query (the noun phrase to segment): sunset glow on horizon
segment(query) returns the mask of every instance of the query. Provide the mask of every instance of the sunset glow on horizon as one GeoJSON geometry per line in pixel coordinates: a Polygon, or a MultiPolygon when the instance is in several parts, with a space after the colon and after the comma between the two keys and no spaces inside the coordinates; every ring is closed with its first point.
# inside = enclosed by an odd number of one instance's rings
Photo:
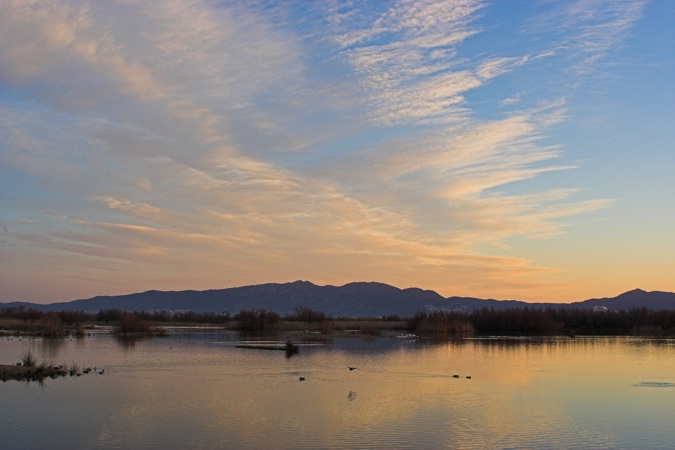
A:
{"type": "Polygon", "coordinates": [[[0,4],[0,300],[46,303],[151,290],[202,290],[305,279],[319,285],[369,281],[434,290],[441,295],[551,302],[569,302],[616,295],[632,289],[675,291],[675,43],[674,2],[604,0],[506,2],[470,0],[434,1],[163,1],[7,0],[0,4]]]}

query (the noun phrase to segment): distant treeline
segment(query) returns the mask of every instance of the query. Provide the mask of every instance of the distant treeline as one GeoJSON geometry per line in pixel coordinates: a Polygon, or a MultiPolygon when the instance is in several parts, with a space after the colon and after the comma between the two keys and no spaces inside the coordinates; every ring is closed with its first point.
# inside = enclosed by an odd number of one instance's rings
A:
{"type": "Polygon", "coordinates": [[[117,309],[109,309],[96,312],[68,311],[46,312],[23,307],[9,308],[0,308],[0,318],[20,321],[21,328],[36,331],[43,330],[45,336],[52,337],[57,335],[67,334],[76,329],[81,330],[84,323],[92,322],[115,325],[121,325],[123,329],[132,329],[141,325],[147,329],[149,323],[178,324],[208,324],[221,325],[234,323],[237,328],[243,331],[274,330],[281,321],[327,322],[331,321],[324,312],[316,311],[306,307],[298,306],[290,314],[283,316],[275,312],[262,309],[252,310],[243,310],[235,314],[228,313],[184,311],[139,311],[129,312],[117,309]],[[51,332],[58,328],[58,333],[51,332]]]}
{"type": "Polygon", "coordinates": [[[473,333],[481,335],[675,335],[675,310],[651,310],[643,307],[623,311],[595,311],[586,309],[564,308],[532,309],[531,308],[499,310],[485,308],[468,313],[458,312],[419,312],[408,320],[410,331],[421,333],[473,333]]]}
{"type": "Polygon", "coordinates": [[[4,319],[2,326],[8,329],[13,329],[19,332],[26,332],[49,338],[58,338],[68,335],[84,336],[86,333],[85,324],[91,322],[109,323],[114,322],[116,333],[125,334],[137,334],[141,333],[157,335],[165,334],[164,330],[153,325],[154,319],[149,318],[147,314],[140,312],[133,313],[117,310],[101,311],[97,313],[90,313],[79,311],[66,311],[46,312],[18,307],[20,308],[0,308],[0,319],[4,319]]]}
{"type": "MultiPolygon", "coordinates": [[[[675,336],[675,310],[652,310],[643,307],[624,311],[597,311],[585,309],[563,308],[534,309],[530,308],[499,310],[485,308],[468,313],[448,311],[418,312],[410,318],[403,318],[396,315],[367,320],[382,322],[406,322],[409,331],[421,334],[533,335],[638,335],[675,336]]],[[[116,309],[102,310],[95,313],[76,311],[45,312],[21,307],[15,308],[0,308],[0,319],[10,319],[21,322],[22,328],[28,328],[47,337],[55,337],[65,333],[82,333],[83,324],[93,322],[117,325],[122,329],[148,328],[151,323],[171,324],[176,323],[212,324],[232,326],[242,331],[278,330],[282,322],[298,322],[312,324],[322,332],[329,332],[343,321],[356,319],[334,319],[319,311],[298,305],[291,313],[283,316],[275,312],[262,309],[241,311],[235,314],[227,313],[184,311],[144,311],[128,312],[116,309]]]]}

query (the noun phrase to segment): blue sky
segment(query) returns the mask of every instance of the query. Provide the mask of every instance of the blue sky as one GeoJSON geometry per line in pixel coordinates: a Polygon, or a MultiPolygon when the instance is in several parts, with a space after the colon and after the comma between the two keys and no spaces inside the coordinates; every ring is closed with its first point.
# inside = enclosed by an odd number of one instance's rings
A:
{"type": "Polygon", "coordinates": [[[417,286],[449,295],[562,302],[614,295],[633,288],[675,291],[674,133],[675,3],[666,1],[403,1],[397,2],[9,1],[0,6],[0,301],[48,302],[149,290],[208,289],[301,279],[337,286],[352,281],[380,281],[403,288],[417,286]]]}

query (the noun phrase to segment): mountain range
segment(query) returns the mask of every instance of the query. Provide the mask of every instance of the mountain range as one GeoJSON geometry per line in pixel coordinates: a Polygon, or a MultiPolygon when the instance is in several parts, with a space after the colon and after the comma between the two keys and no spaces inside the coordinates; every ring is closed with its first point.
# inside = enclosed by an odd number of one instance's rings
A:
{"type": "Polygon", "coordinates": [[[597,308],[613,310],[624,310],[643,307],[655,310],[666,309],[675,310],[675,293],[636,289],[611,298],[600,298],[565,304],[551,303],[531,303],[515,300],[482,299],[469,297],[443,297],[434,291],[415,288],[400,289],[386,284],[374,282],[357,282],[339,286],[319,286],[307,281],[297,281],[288,283],[272,283],[214,290],[159,291],[155,290],[125,295],[109,296],[99,296],[91,298],[51,304],[39,304],[23,302],[0,303],[0,308],[24,307],[42,311],[93,311],[116,309],[128,311],[179,310],[190,310],[198,312],[236,312],[247,309],[264,309],[274,311],[284,315],[293,311],[295,307],[301,306],[324,312],[331,317],[376,317],[394,315],[411,316],[418,311],[444,310],[449,311],[470,311],[487,307],[496,309],[564,307],[569,308],[597,308]]]}

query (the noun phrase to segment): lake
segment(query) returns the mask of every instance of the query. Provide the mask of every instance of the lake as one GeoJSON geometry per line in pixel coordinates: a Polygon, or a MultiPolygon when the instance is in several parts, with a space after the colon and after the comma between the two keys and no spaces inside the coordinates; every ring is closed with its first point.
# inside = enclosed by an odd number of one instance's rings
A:
{"type": "Polygon", "coordinates": [[[14,381],[0,382],[0,447],[9,449],[60,448],[567,448],[675,448],[675,340],[642,338],[493,338],[440,341],[387,337],[374,339],[336,338],[300,347],[299,353],[289,358],[281,351],[240,348],[237,334],[214,329],[172,328],[170,337],[123,342],[102,331],[80,339],[50,340],[11,337],[0,338],[0,364],[18,363],[21,353],[30,350],[42,361],[96,368],[104,373],[44,380],[44,384],[14,381]]]}

